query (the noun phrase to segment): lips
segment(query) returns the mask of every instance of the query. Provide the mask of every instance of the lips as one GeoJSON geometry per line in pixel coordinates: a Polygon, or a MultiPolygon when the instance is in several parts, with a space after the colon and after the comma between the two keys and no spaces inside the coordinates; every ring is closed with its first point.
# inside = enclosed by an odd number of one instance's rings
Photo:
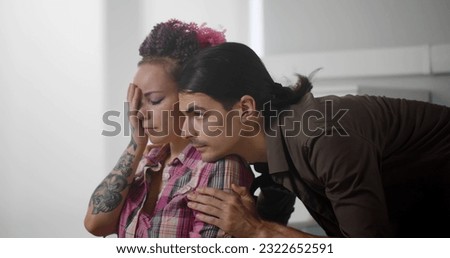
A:
{"type": "Polygon", "coordinates": [[[207,147],[207,145],[202,143],[196,142],[195,140],[191,140],[192,146],[198,150],[202,149],[206,147],[207,147]]]}
{"type": "Polygon", "coordinates": [[[207,146],[205,145],[193,145],[196,150],[200,152],[203,152],[204,150],[207,146]]]}
{"type": "Polygon", "coordinates": [[[152,132],[155,132],[155,128],[144,128],[144,131],[148,136],[152,135],[152,132]]]}

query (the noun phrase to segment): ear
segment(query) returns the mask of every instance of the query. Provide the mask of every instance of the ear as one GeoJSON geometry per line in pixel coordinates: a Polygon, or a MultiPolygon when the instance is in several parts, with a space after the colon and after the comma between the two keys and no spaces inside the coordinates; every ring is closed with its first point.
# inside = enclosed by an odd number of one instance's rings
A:
{"type": "Polygon", "coordinates": [[[252,97],[248,95],[245,95],[241,97],[239,104],[240,104],[241,114],[241,121],[245,121],[250,119],[251,117],[256,116],[257,112],[258,114],[256,107],[256,102],[253,97],[252,97]]]}

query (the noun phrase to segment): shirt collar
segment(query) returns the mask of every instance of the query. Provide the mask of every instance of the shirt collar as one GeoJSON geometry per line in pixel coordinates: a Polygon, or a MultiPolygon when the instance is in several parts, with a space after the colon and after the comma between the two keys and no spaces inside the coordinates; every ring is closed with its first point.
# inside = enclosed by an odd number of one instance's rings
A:
{"type": "Polygon", "coordinates": [[[196,151],[196,149],[190,144],[188,144],[185,148],[178,156],[176,159],[183,164],[185,163],[187,157],[191,156],[192,153],[196,151]]]}
{"type": "Polygon", "coordinates": [[[162,167],[162,164],[167,157],[169,157],[170,153],[170,148],[169,144],[166,144],[159,148],[154,148],[150,151],[146,157],[147,161],[147,162],[145,167],[146,173],[149,168],[151,171],[157,172],[155,171],[160,171],[162,167]]]}
{"type": "Polygon", "coordinates": [[[288,171],[289,169],[283,146],[283,139],[281,136],[282,130],[277,126],[271,129],[275,131],[270,135],[266,134],[267,158],[268,162],[269,172],[271,174],[275,173],[288,171]]]}
{"type": "Polygon", "coordinates": [[[150,151],[146,157],[148,166],[149,165],[155,165],[162,161],[164,161],[170,154],[170,148],[169,144],[166,144],[162,146],[158,148],[159,147],[154,148],[150,151]]]}
{"type": "MultiPolygon", "coordinates": [[[[170,144],[166,144],[162,146],[163,147],[152,149],[150,152],[146,157],[147,161],[147,165],[152,166],[161,166],[161,165],[170,155],[170,144]]],[[[178,163],[184,164],[186,160],[186,158],[192,156],[193,154],[196,150],[191,144],[188,144],[183,150],[171,163],[173,165],[178,165],[178,163]]]]}
{"type": "MultiPolygon", "coordinates": [[[[285,139],[281,135],[285,132],[283,129],[285,126],[280,125],[280,116],[272,122],[271,132],[266,134],[267,157],[269,169],[270,174],[289,171],[289,167],[283,142],[285,139]]],[[[312,93],[306,93],[299,102],[292,105],[288,108],[296,111],[307,110],[308,106],[312,104],[315,100],[312,93]]],[[[287,146],[288,142],[285,142],[285,146],[287,146]]]]}

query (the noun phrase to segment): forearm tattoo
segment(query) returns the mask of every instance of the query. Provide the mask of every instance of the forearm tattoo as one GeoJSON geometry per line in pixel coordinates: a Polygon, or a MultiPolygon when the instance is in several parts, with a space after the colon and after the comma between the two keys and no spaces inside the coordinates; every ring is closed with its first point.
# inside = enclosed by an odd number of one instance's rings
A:
{"type": "Polygon", "coordinates": [[[133,147],[133,150],[136,151],[137,147],[137,143],[135,141],[133,137],[131,137],[131,140],[128,146],[129,147],[133,147]]]}
{"type": "Polygon", "coordinates": [[[123,175],[126,177],[128,177],[132,172],[132,166],[135,155],[129,153],[125,153],[127,154],[122,155],[114,168],[115,171],[119,171],[123,175]]]}
{"type": "Polygon", "coordinates": [[[95,190],[91,197],[91,202],[93,207],[92,214],[97,214],[100,212],[109,212],[113,210],[119,206],[123,198],[121,193],[128,185],[127,177],[129,177],[133,170],[132,166],[135,155],[128,152],[121,156],[118,162],[114,168],[114,171],[105,178],[102,182],[95,190]],[[121,174],[113,173],[113,172],[118,172],[121,174]]]}
{"type": "Polygon", "coordinates": [[[103,213],[109,212],[113,210],[118,207],[121,202],[123,197],[121,196],[120,192],[124,190],[127,186],[127,179],[123,175],[115,174],[109,174],[103,181],[95,190],[91,198],[91,200],[93,207],[92,214],[97,214],[100,212],[105,212],[103,213]]]}

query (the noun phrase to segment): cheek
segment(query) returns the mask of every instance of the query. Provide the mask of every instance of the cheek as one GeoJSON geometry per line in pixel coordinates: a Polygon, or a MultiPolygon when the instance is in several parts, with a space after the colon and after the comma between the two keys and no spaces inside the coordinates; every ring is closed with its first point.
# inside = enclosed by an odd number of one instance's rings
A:
{"type": "Polygon", "coordinates": [[[150,114],[148,117],[150,121],[151,119],[153,123],[157,123],[160,124],[164,122],[168,121],[169,116],[173,113],[167,106],[163,106],[159,105],[153,107],[150,112],[150,114]]]}
{"type": "Polygon", "coordinates": [[[201,129],[202,134],[203,134],[208,137],[215,138],[221,138],[228,134],[229,133],[226,127],[226,118],[222,113],[218,112],[208,112],[208,114],[205,118],[198,122],[198,126],[194,127],[198,130],[198,129],[201,129]]]}
{"type": "Polygon", "coordinates": [[[161,111],[158,109],[153,109],[151,114],[152,115],[148,117],[149,121],[153,124],[160,124],[161,122],[161,111]]]}
{"type": "Polygon", "coordinates": [[[226,135],[227,141],[235,142],[240,136],[241,128],[241,123],[239,117],[235,116],[230,119],[225,120],[225,123],[223,127],[224,134],[226,135]]]}
{"type": "Polygon", "coordinates": [[[215,131],[211,132],[208,135],[207,133],[203,133],[199,138],[199,140],[205,143],[210,147],[210,151],[215,153],[226,154],[232,150],[236,144],[236,138],[234,137],[228,136],[223,133],[223,132],[220,134],[215,131]]]}
{"type": "Polygon", "coordinates": [[[217,137],[212,139],[212,142],[210,146],[209,144],[209,150],[204,153],[205,157],[206,158],[210,161],[217,160],[234,153],[233,151],[235,144],[235,143],[231,141],[231,140],[224,137],[217,137]]]}

